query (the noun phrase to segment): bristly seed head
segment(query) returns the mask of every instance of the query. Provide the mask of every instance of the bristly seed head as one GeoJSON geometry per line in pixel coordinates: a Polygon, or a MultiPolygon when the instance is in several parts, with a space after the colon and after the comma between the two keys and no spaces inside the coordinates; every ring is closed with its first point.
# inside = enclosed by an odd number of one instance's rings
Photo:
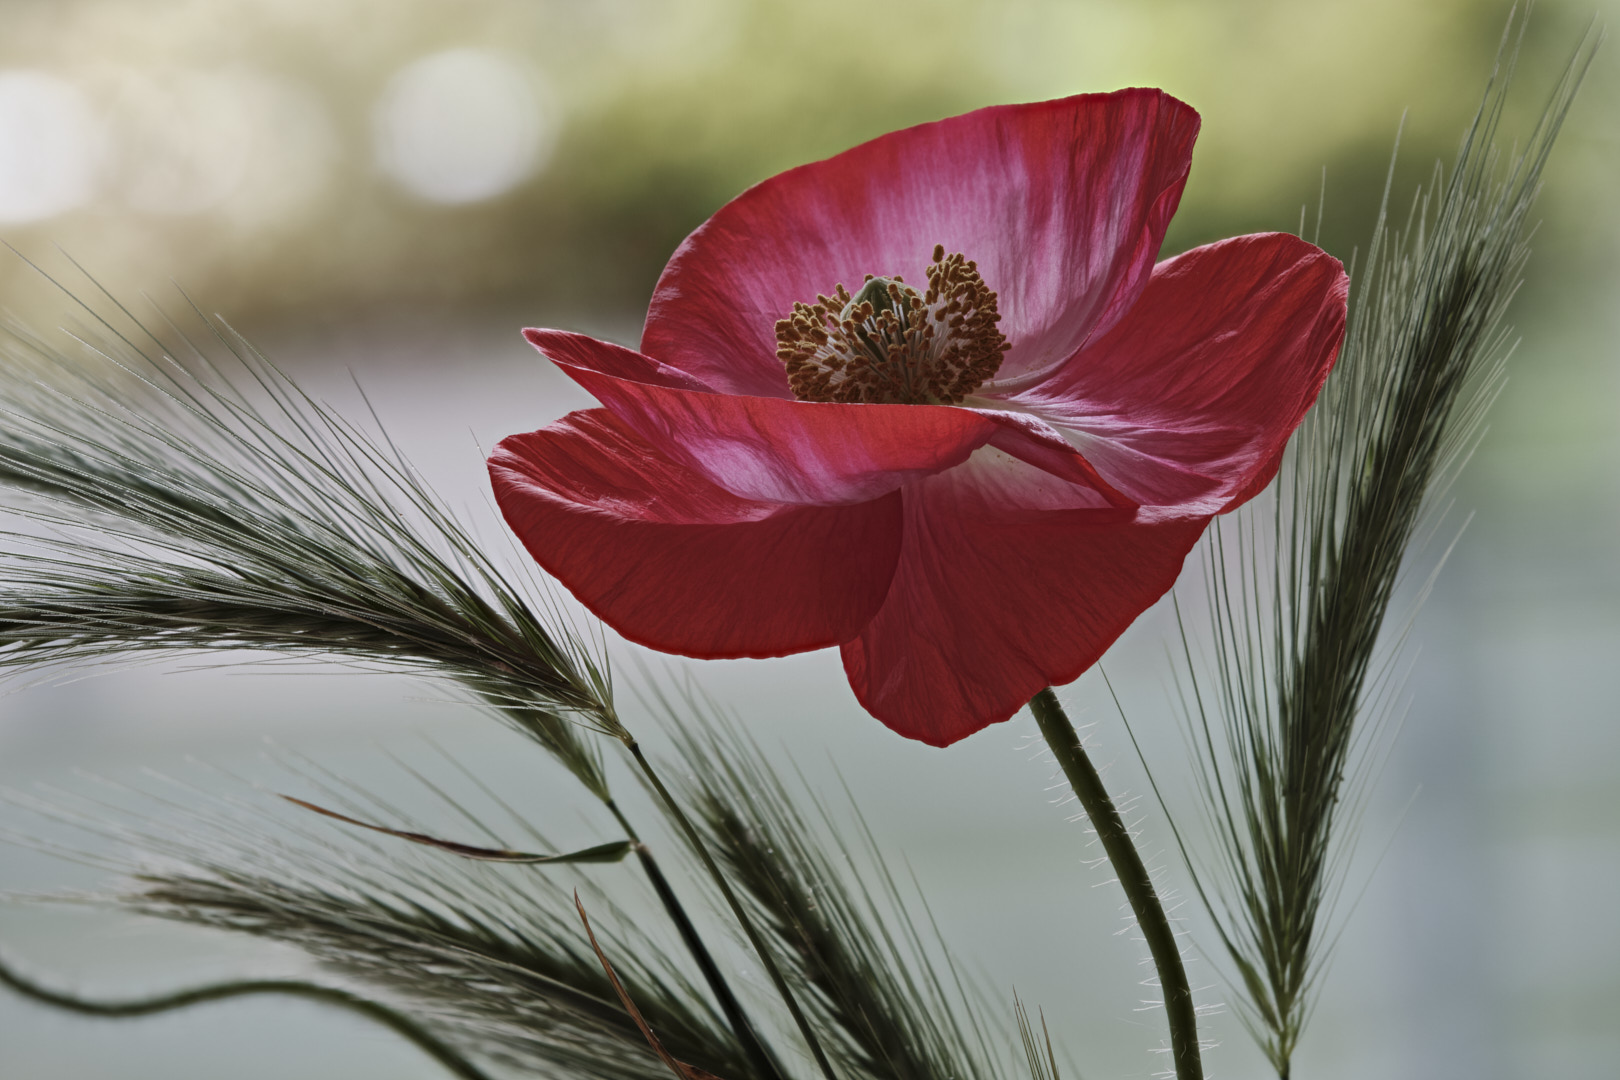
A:
{"type": "Polygon", "coordinates": [[[790,316],[776,323],[777,355],[784,364],[794,395],[804,401],[858,403],[959,404],[996,373],[1010,344],[995,326],[1000,320],[995,293],[984,284],[975,263],[936,244],[924,294],[900,280],[868,275],[861,289],[853,296],[839,283],[832,297],[818,295],[814,304],[796,303],[790,316]]]}

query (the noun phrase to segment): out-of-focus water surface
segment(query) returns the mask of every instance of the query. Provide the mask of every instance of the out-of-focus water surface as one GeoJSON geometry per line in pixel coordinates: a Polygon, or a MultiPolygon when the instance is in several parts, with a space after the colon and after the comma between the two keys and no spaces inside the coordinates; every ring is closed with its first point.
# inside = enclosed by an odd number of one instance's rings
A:
{"type": "MultiPolygon", "coordinates": [[[[1452,148],[1483,82],[1506,9],[1498,4],[1290,3],[825,3],[804,11],[767,3],[176,3],[7,3],[0,55],[0,225],[13,244],[58,270],[57,241],[123,296],[169,296],[171,278],[236,323],[315,393],[360,416],[352,372],[396,440],[442,493],[505,547],[486,495],[480,448],[591,402],[517,339],[522,324],[564,325],[633,344],[651,282],[678,239],[748,182],[892,128],[990,103],[1141,84],[1162,85],[1201,108],[1205,131],[1167,253],[1236,232],[1295,227],[1327,177],[1323,243],[1344,256],[1367,234],[1396,125],[1407,108],[1399,198],[1452,148]]],[[[1620,885],[1620,481],[1615,64],[1603,53],[1549,173],[1535,255],[1514,318],[1524,337],[1488,432],[1416,577],[1470,519],[1410,634],[1403,720],[1368,796],[1336,928],[1343,931],[1294,1075],[1319,1078],[1599,1076],[1620,1056],[1620,931],[1610,913],[1620,885]]],[[[941,752],[895,738],[855,705],[832,651],[765,663],[668,660],[611,640],[629,716],[646,743],[662,744],[657,721],[634,702],[640,668],[697,681],[838,807],[847,782],[887,852],[909,863],[948,939],[996,996],[1038,1005],[1084,1077],[1146,1076],[1160,1069],[1161,1020],[1115,886],[1057,794],[1025,714],[941,752]]],[[[126,786],[167,793],[173,777],[255,804],[296,781],[277,759],[298,754],[434,814],[399,762],[447,778],[440,747],[561,836],[609,836],[537,750],[421,684],[386,676],[218,667],[209,662],[136,667],[50,687],[13,682],[0,702],[0,785],[128,826],[126,786]]],[[[238,1001],[136,1022],[74,1019],[0,993],[0,1076],[8,1080],[214,1077],[437,1077],[437,1066],[365,1022],[287,1001],[238,1001]]],[[[85,907],[0,901],[0,949],[59,984],[117,997],[230,974],[303,971],[294,955],[85,907]]],[[[1143,617],[1104,661],[1150,761],[1173,783],[1186,752],[1169,699],[1171,615],[1162,605],[1143,617]]],[[[1108,695],[1094,672],[1068,690],[1117,791],[1144,796],[1147,784],[1108,695]]],[[[1586,17],[1584,6],[1545,3],[1530,30],[1514,122],[1523,126],[1586,17]]],[[[107,885],[103,872],[19,846],[2,846],[0,889],[70,891],[107,885]]],[[[1206,1020],[1211,1076],[1266,1076],[1264,1064],[1229,1009],[1206,1020]]],[[[8,307],[49,328],[61,312],[18,262],[0,270],[8,307]]],[[[1160,809],[1145,797],[1135,808],[1170,888],[1188,889],[1160,809]]],[[[0,808],[0,829],[49,839],[67,834],[17,808],[0,808]]],[[[1228,1000],[1215,963],[1193,966],[1207,1002],[1228,1000]]],[[[1215,941],[1191,904],[1181,909],[1199,947],[1215,941]]]]}

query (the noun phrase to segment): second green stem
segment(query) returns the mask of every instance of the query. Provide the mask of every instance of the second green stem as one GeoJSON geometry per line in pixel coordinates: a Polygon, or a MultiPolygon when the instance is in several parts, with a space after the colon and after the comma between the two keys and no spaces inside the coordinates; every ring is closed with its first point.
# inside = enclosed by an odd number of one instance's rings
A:
{"type": "Polygon", "coordinates": [[[1177,1080],[1203,1080],[1196,1013],[1189,982],[1172,926],[1125,823],[1081,744],[1080,738],[1050,687],[1039,692],[1029,704],[1044,738],[1090,820],[1124,890],[1157,968],[1170,1030],[1172,1052],[1177,1080]]]}
{"type": "Polygon", "coordinates": [[[608,798],[605,803],[634,845],[636,854],[656,893],[674,922],[680,935],[692,954],[733,1029],[745,1054],[753,1064],[761,1080],[785,1080],[779,1065],[759,1038],[741,1005],[733,993],[648,847],[644,844],[614,800],[608,798]]]}
{"type": "Polygon", "coordinates": [[[620,738],[655,791],[685,834],[689,844],[699,857],[734,914],[794,1021],[826,1080],[837,1080],[830,1062],[806,1017],[772,957],[766,944],[689,819],[653,769],[635,740],[626,733],[620,738]]]}

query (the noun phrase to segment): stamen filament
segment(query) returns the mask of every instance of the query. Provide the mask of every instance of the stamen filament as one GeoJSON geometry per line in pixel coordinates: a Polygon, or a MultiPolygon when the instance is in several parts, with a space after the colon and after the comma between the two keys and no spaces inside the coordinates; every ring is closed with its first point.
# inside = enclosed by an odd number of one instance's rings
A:
{"type": "Polygon", "coordinates": [[[995,293],[984,284],[975,263],[936,244],[927,274],[929,285],[923,294],[900,280],[867,275],[861,289],[853,296],[839,283],[832,296],[818,295],[814,304],[795,303],[792,315],[776,323],[777,354],[786,368],[791,388],[801,401],[928,404],[958,404],[995,374],[1010,344],[995,326],[1000,320],[995,293]]]}

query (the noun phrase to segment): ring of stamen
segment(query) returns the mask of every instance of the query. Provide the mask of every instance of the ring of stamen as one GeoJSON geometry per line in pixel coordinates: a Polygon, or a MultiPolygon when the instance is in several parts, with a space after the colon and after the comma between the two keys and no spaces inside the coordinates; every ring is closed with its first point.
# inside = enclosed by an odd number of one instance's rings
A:
{"type": "Polygon", "coordinates": [[[806,401],[860,403],[959,404],[994,375],[1010,345],[995,325],[1000,321],[995,294],[982,280],[975,263],[936,244],[927,274],[928,287],[922,294],[899,279],[867,276],[861,289],[853,296],[839,283],[831,297],[819,294],[813,304],[796,302],[790,315],[776,323],[777,352],[796,398],[806,401]]]}

